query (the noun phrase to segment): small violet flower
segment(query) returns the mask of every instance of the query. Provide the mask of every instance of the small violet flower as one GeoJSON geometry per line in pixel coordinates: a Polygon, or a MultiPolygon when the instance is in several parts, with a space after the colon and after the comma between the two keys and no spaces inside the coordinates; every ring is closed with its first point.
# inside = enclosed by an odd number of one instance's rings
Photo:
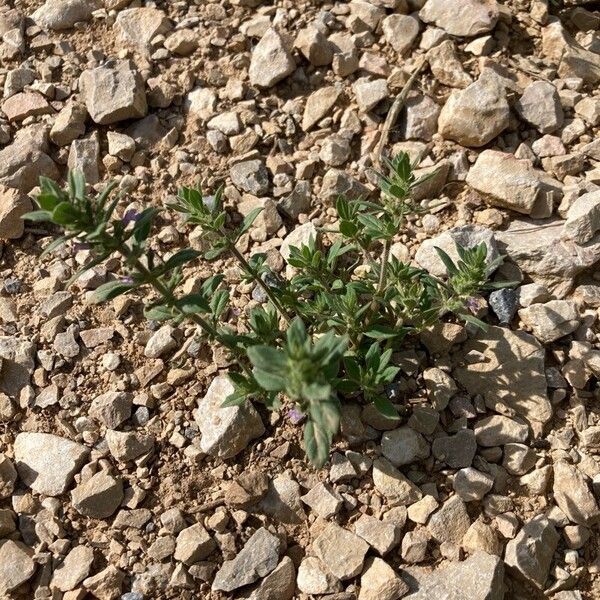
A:
{"type": "Polygon", "coordinates": [[[287,412],[287,416],[291,422],[295,425],[299,424],[305,417],[305,414],[297,408],[292,408],[287,412]]]}
{"type": "Polygon", "coordinates": [[[122,221],[123,225],[126,226],[130,223],[139,221],[140,216],[141,216],[139,212],[134,209],[128,209],[123,216],[122,221]]]}
{"type": "Polygon", "coordinates": [[[129,284],[133,284],[134,282],[133,278],[129,276],[123,276],[125,277],[121,277],[120,280],[122,283],[129,284]]]}

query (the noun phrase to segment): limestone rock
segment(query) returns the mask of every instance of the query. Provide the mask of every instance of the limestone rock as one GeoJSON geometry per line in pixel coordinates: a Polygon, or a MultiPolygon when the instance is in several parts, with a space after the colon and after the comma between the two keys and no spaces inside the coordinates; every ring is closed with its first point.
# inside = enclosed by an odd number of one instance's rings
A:
{"type": "Polygon", "coordinates": [[[342,581],[356,576],[361,572],[365,556],[369,548],[368,544],[360,537],[334,523],[329,523],[313,543],[313,551],[332,574],[342,581]]]}
{"type": "Polygon", "coordinates": [[[295,62],[289,51],[289,44],[283,35],[273,28],[269,28],[255,47],[252,54],[249,70],[250,83],[261,88],[267,88],[271,87],[291,74],[295,70],[296,66],[295,62]]]}
{"type": "Polygon", "coordinates": [[[502,415],[491,415],[479,420],[475,425],[475,433],[478,445],[486,447],[491,447],[503,445],[509,443],[518,443],[526,441],[529,434],[527,425],[518,421],[502,415]]]}
{"type": "Polygon", "coordinates": [[[496,0],[428,0],[420,11],[419,16],[424,22],[434,24],[454,36],[473,37],[491,31],[497,23],[499,12],[496,0]]]}
{"type": "Polygon", "coordinates": [[[521,97],[515,105],[516,110],[523,119],[535,127],[540,133],[544,134],[551,133],[561,127],[564,118],[563,111],[558,93],[556,89],[551,83],[543,81],[535,81],[528,86],[521,97]]]}
{"type": "Polygon", "coordinates": [[[230,592],[238,588],[255,582],[258,578],[266,576],[276,568],[279,560],[280,540],[263,527],[256,531],[233,560],[225,561],[215,576],[212,586],[213,591],[221,591],[230,592]]]}
{"type": "Polygon", "coordinates": [[[335,515],[339,510],[343,504],[343,497],[327,484],[320,482],[312,487],[308,493],[301,497],[302,501],[306,504],[322,518],[327,519],[335,515]]]}
{"type": "Polygon", "coordinates": [[[49,496],[57,496],[65,492],[71,483],[76,472],[80,469],[88,454],[88,450],[85,446],[55,435],[43,433],[22,432],[16,436],[14,447],[16,466],[21,480],[35,492],[49,496]]]}
{"type": "Polygon", "coordinates": [[[400,528],[390,521],[382,521],[370,515],[363,514],[354,524],[355,533],[363,539],[382,556],[386,554],[399,544],[400,538],[400,528]]]}
{"type": "Polygon", "coordinates": [[[296,585],[296,572],[293,561],[287,556],[284,556],[280,563],[270,574],[265,577],[257,588],[248,596],[248,600],[292,600],[294,596],[296,585]]]}
{"type": "Polygon", "coordinates": [[[150,44],[151,40],[158,36],[167,33],[170,29],[170,24],[166,16],[162,11],[152,7],[137,7],[120,11],[118,14],[114,24],[114,28],[122,44],[128,47],[136,50],[143,54],[149,54],[151,48],[150,44]]]}
{"type": "Polygon", "coordinates": [[[504,89],[495,78],[483,76],[463,90],[454,90],[441,111],[439,118],[439,132],[443,137],[457,142],[464,146],[473,147],[480,147],[485,145],[501,133],[509,124],[509,116],[510,112],[504,89]]]}
{"type": "Polygon", "coordinates": [[[55,569],[52,579],[51,586],[56,588],[62,592],[66,592],[73,589],[85,579],[89,574],[94,558],[94,553],[92,548],[84,545],[80,545],[72,548],[59,566],[55,569]]]}
{"type": "Polygon", "coordinates": [[[17,472],[11,460],[3,454],[0,453],[0,500],[8,497],[13,493],[14,487],[17,477],[17,472]]]}
{"type": "Polygon", "coordinates": [[[523,214],[532,214],[545,217],[549,216],[545,209],[548,194],[553,198],[558,198],[562,195],[560,184],[541,171],[534,169],[530,161],[516,159],[513,155],[492,150],[486,150],[480,154],[475,164],[470,170],[466,180],[471,187],[483,194],[493,205],[508,208],[523,214]]]}
{"type": "Polygon", "coordinates": [[[419,33],[420,27],[419,21],[414,15],[391,14],[384,19],[382,23],[382,28],[385,39],[397,53],[402,55],[408,52],[413,45],[419,33]]]}
{"type": "Polygon", "coordinates": [[[479,332],[464,345],[464,353],[478,352],[483,355],[481,361],[457,367],[453,372],[454,377],[471,395],[482,394],[487,405],[492,407],[499,402],[503,403],[531,422],[546,422],[552,417],[552,408],[547,395],[547,384],[545,376],[545,350],[534,337],[522,331],[512,331],[506,328],[490,326],[483,332],[479,332]]]}
{"type": "Polygon", "coordinates": [[[299,483],[283,475],[273,478],[269,484],[267,492],[258,504],[253,507],[253,510],[271,517],[275,520],[283,523],[292,524],[299,524],[308,519],[302,505],[299,483]]]}
{"type": "Polygon", "coordinates": [[[594,236],[600,229],[600,191],[595,191],[584,194],[575,200],[567,212],[567,218],[563,228],[563,234],[565,238],[571,239],[580,244],[584,244],[592,240],[594,236]]]}
{"type": "Polygon", "coordinates": [[[356,100],[360,110],[365,113],[371,110],[384,99],[389,97],[389,91],[386,79],[379,79],[371,80],[365,76],[355,81],[352,87],[356,100]]]}
{"type": "Polygon", "coordinates": [[[509,570],[519,577],[543,590],[560,536],[551,522],[543,515],[538,515],[524,525],[515,538],[509,541],[506,548],[504,561],[509,570]]]}
{"type": "Polygon", "coordinates": [[[405,105],[405,115],[401,123],[401,130],[402,136],[406,139],[418,139],[426,141],[430,141],[437,130],[438,117],[441,109],[439,105],[427,95],[419,95],[407,98],[405,105]]]}
{"type": "Polygon", "coordinates": [[[299,567],[297,577],[297,586],[300,591],[306,594],[324,594],[337,592],[341,590],[341,583],[339,579],[332,574],[318,558],[310,556],[303,559],[299,567]]]}
{"type": "Polygon", "coordinates": [[[45,132],[41,133],[37,127],[33,126],[21,129],[16,133],[13,143],[6,146],[0,151],[0,185],[16,188],[26,194],[33,188],[38,185],[40,176],[45,176],[55,180],[59,178],[59,172],[52,158],[47,154],[48,150],[47,138],[45,132]]]}
{"type": "Polygon", "coordinates": [[[316,27],[310,26],[300,30],[295,40],[294,45],[313,66],[323,66],[331,64],[333,57],[333,45],[328,41],[326,36],[316,27]]]}
{"type": "Polygon", "coordinates": [[[507,255],[518,265],[521,270],[529,275],[535,283],[545,285],[552,294],[560,298],[564,297],[571,289],[577,275],[588,269],[600,260],[600,235],[597,235],[584,245],[580,245],[572,240],[562,239],[564,222],[560,219],[541,221],[525,219],[513,219],[506,230],[495,235],[507,255]]]}
{"type": "Polygon", "coordinates": [[[147,105],[144,84],[138,71],[133,68],[129,61],[118,61],[116,65],[111,66],[108,64],[84,71],[80,77],[80,87],[88,112],[95,123],[105,125],[125,120],[144,117],[147,112],[147,105]]]}
{"type": "Polygon", "coordinates": [[[542,343],[550,343],[575,331],[580,323],[577,307],[574,302],[565,300],[553,300],[543,304],[534,304],[528,307],[519,310],[519,316],[525,324],[542,343]]]}
{"type": "Polygon", "coordinates": [[[0,540],[0,594],[6,594],[16,589],[32,577],[36,569],[36,565],[33,558],[34,551],[19,541],[7,540],[0,540]]]}
{"type": "Polygon", "coordinates": [[[175,559],[181,561],[187,565],[192,565],[208,557],[216,547],[216,543],[201,523],[197,523],[182,530],[177,537],[175,552],[173,556],[175,559]]]}
{"type": "Polygon", "coordinates": [[[399,471],[387,460],[383,458],[379,458],[374,461],[373,466],[373,479],[375,487],[387,500],[388,506],[407,506],[421,499],[422,493],[419,488],[399,471]]]}
{"type": "Polygon", "coordinates": [[[88,21],[92,18],[92,13],[101,7],[99,0],[46,0],[46,2],[41,6],[31,15],[31,19],[40,27],[47,30],[63,30],[72,28],[76,23],[88,21]]]}
{"type": "Polygon", "coordinates": [[[22,121],[27,118],[46,114],[54,112],[52,108],[40,93],[27,91],[18,93],[5,100],[2,104],[2,111],[11,122],[18,121],[22,121]]]}
{"type": "Polygon", "coordinates": [[[473,83],[473,79],[464,69],[460,60],[457,55],[455,45],[452,40],[445,40],[431,49],[428,53],[429,63],[431,70],[438,82],[451,87],[464,88],[473,83]]]}
{"type": "Polygon", "coordinates": [[[74,507],[80,514],[97,519],[103,519],[112,515],[117,509],[123,499],[123,484],[121,478],[115,478],[106,471],[102,470],[95,474],[84,482],[78,485],[72,492],[72,503],[74,507]]]}
{"type": "Polygon", "coordinates": [[[432,453],[436,459],[444,462],[452,468],[465,468],[471,465],[477,449],[477,445],[474,433],[469,429],[464,429],[451,436],[441,436],[434,439],[432,446],[432,453]]]}
{"type": "Polygon", "coordinates": [[[256,159],[235,163],[230,169],[229,173],[233,184],[242,190],[256,196],[263,196],[268,192],[269,186],[269,179],[268,172],[264,164],[261,160],[256,159]]]}
{"type": "Polygon", "coordinates": [[[436,598],[449,598],[476,600],[503,600],[505,591],[504,578],[504,568],[502,560],[496,556],[491,556],[482,552],[478,552],[462,562],[454,562],[442,567],[431,569],[427,568],[411,567],[401,570],[400,574],[410,586],[410,591],[408,595],[404,596],[404,600],[432,600],[436,598]]]}
{"type": "Polygon", "coordinates": [[[200,401],[195,416],[202,436],[200,445],[203,452],[225,459],[233,457],[245,449],[250,441],[262,435],[265,430],[261,419],[255,408],[249,403],[239,406],[222,407],[223,402],[233,391],[233,385],[227,376],[219,376],[213,380],[204,398],[200,401]]]}
{"type": "Polygon", "coordinates": [[[361,576],[358,600],[397,600],[405,595],[409,590],[408,586],[385,561],[379,558],[371,558],[367,563],[361,576]]]}
{"type": "Polygon", "coordinates": [[[423,436],[409,427],[405,426],[390,431],[386,431],[383,435],[381,443],[383,455],[396,467],[410,464],[416,461],[426,459],[430,453],[429,445],[423,436]]]}
{"type": "Polygon", "coordinates": [[[492,489],[494,482],[494,477],[488,474],[471,467],[460,469],[456,474],[453,481],[453,488],[459,497],[466,502],[480,500],[492,489]]]}
{"type": "Polygon", "coordinates": [[[64,146],[68,145],[74,140],[81,136],[85,133],[85,122],[88,114],[86,107],[82,104],[75,102],[70,102],[63,107],[56,117],[49,134],[51,141],[58,146],[64,146]]]}
{"type": "Polygon", "coordinates": [[[18,239],[23,235],[25,221],[21,218],[24,214],[32,210],[32,204],[30,198],[18,190],[0,185],[0,239],[18,239]]]}
{"type": "Polygon", "coordinates": [[[555,501],[559,507],[571,521],[582,526],[591,527],[600,521],[600,508],[583,475],[578,468],[563,461],[556,461],[554,465],[554,477],[553,492],[555,501]]]}
{"type": "Polygon", "coordinates": [[[464,502],[457,494],[448,499],[430,518],[427,528],[431,534],[439,543],[448,542],[459,544],[471,524],[471,522],[464,502]]]}
{"type": "Polygon", "coordinates": [[[134,431],[126,432],[116,431],[110,429],[106,431],[106,441],[109,449],[114,458],[120,462],[125,462],[135,459],[144,454],[146,454],[152,450],[154,446],[154,437],[150,434],[134,431]]]}
{"type": "Polygon", "coordinates": [[[307,98],[302,121],[302,127],[303,131],[308,131],[316,124],[326,116],[336,103],[340,95],[341,91],[335,86],[325,86],[315,91],[307,98]]]}

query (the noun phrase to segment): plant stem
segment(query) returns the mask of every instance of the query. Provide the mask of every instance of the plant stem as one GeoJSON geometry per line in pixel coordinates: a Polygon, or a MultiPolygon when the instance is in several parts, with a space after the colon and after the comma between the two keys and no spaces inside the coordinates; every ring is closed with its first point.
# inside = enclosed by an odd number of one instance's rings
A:
{"type": "Polygon", "coordinates": [[[379,294],[383,293],[386,284],[387,268],[391,246],[391,240],[387,239],[384,242],[384,246],[381,258],[380,271],[377,293],[379,294]]]}
{"type": "MultiPolygon", "coordinates": [[[[218,331],[207,321],[197,314],[192,314],[184,313],[176,307],[176,302],[172,293],[140,260],[136,258],[133,265],[136,270],[143,275],[144,279],[163,297],[168,305],[175,309],[197,325],[208,335],[211,340],[216,341],[224,345],[233,353],[235,361],[248,377],[253,377],[250,369],[239,356],[239,349],[225,345],[220,338],[218,331]]],[[[128,257],[127,253],[123,248],[119,248],[119,252],[127,259],[128,257]]]]}
{"type": "Polygon", "coordinates": [[[255,282],[260,286],[276,308],[287,324],[291,324],[291,319],[279,301],[279,299],[275,296],[270,288],[254,270],[235,246],[235,244],[230,240],[228,240],[229,249],[238,262],[239,262],[243,269],[250,273],[255,282]]]}

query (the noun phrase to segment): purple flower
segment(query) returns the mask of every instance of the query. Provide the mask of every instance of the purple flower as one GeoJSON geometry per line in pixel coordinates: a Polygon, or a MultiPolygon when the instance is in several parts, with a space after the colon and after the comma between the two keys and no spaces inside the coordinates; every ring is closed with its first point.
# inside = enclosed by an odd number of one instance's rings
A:
{"type": "Polygon", "coordinates": [[[140,216],[141,216],[139,212],[134,209],[128,209],[125,213],[122,218],[122,222],[124,226],[126,226],[130,223],[139,221],[140,216]]]}
{"type": "Polygon", "coordinates": [[[287,416],[291,422],[295,425],[299,424],[305,417],[305,414],[297,408],[292,408],[287,412],[287,416]]]}
{"type": "Polygon", "coordinates": [[[120,280],[122,283],[129,284],[133,284],[134,282],[133,278],[129,276],[123,276],[125,277],[121,277],[120,280]]]}
{"type": "Polygon", "coordinates": [[[477,315],[485,306],[485,301],[482,297],[478,296],[474,296],[467,299],[465,304],[468,309],[472,314],[477,315]]]}

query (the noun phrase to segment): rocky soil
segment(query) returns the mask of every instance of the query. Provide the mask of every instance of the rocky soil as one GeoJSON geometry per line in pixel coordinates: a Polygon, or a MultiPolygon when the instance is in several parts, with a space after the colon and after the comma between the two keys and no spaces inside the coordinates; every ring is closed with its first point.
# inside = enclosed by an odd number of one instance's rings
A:
{"type": "MultiPolygon", "coordinates": [[[[2,0],[0,12],[0,282],[0,597],[17,599],[112,600],[174,599],[483,600],[552,598],[559,600],[600,599],[600,328],[600,94],[600,3],[511,0],[2,0]],[[340,192],[355,197],[372,193],[374,165],[392,102],[416,71],[416,80],[383,150],[409,152],[421,174],[434,173],[415,198],[427,209],[396,239],[393,254],[441,276],[445,271],[433,248],[486,241],[490,256],[505,256],[500,275],[520,283],[515,289],[495,292],[476,309],[491,326],[483,333],[453,322],[439,323],[394,355],[403,375],[388,393],[406,414],[401,426],[380,417],[371,406],[345,404],[341,432],[327,467],[317,472],[304,460],[300,430],[285,412],[268,414],[261,407],[219,408],[229,389],[227,356],[199,341],[191,326],[163,326],[143,320],[141,297],[125,297],[101,307],[90,302],[91,291],[120,271],[117,258],[66,285],[89,252],[70,246],[40,258],[56,232],[21,222],[40,175],[61,179],[69,168],[80,168],[95,188],[114,178],[123,194],[120,211],[167,203],[180,185],[199,181],[210,191],[224,181],[226,202],[235,221],[259,205],[265,210],[239,246],[244,253],[266,252],[270,266],[284,275],[289,247],[316,230],[336,228],[332,203],[340,192]]],[[[265,300],[260,290],[242,283],[236,265],[226,260],[187,269],[185,288],[191,290],[213,271],[224,272],[235,302],[228,321],[243,328],[245,309],[265,300]]],[[[163,254],[200,243],[196,232],[165,210],[153,245],[163,254]]]]}

